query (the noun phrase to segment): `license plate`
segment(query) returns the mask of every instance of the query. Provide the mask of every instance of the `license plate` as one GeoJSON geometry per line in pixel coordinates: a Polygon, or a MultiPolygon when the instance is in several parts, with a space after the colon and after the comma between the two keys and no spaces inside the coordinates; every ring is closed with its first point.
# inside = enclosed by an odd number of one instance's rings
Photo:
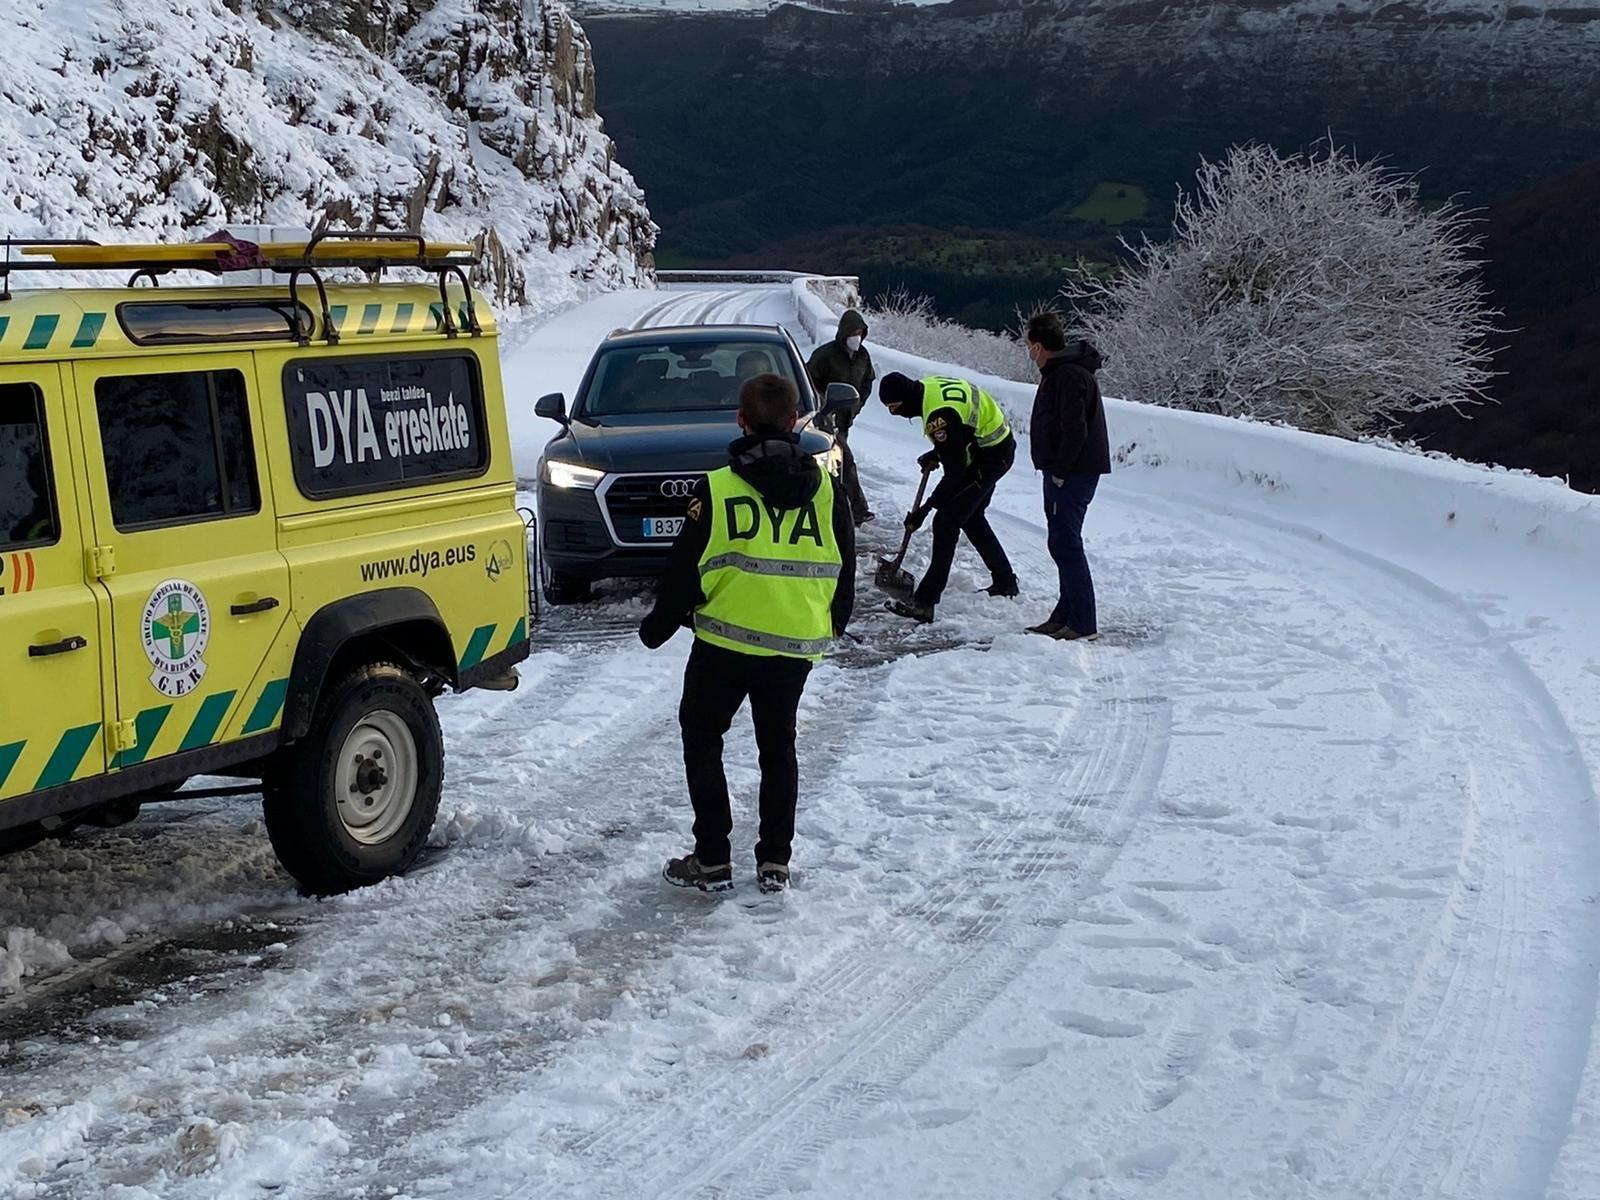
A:
{"type": "Polygon", "coordinates": [[[681,516],[669,518],[643,518],[643,536],[648,539],[667,538],[675,538],[681,530],[684,520],[681,516]]]}

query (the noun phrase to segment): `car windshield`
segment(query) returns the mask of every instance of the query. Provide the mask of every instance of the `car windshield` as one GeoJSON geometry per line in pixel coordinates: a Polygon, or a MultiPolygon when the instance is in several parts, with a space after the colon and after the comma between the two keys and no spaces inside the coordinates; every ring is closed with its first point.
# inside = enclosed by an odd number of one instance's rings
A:
{"type": "Polygon", "coordinates": [[[681,342],[641,343],[605,351],[598,360],[582,402],[580,415],[591,418],[666,413],[731,411],[737,408],[739,391],[745,379],[771,372],[795,384],[800,393],[802,412],[808,407],[806,390],[797,377],[792,357],[783,344],[767,340],[734,340],[715,342],[685,340],[681,342]]]}

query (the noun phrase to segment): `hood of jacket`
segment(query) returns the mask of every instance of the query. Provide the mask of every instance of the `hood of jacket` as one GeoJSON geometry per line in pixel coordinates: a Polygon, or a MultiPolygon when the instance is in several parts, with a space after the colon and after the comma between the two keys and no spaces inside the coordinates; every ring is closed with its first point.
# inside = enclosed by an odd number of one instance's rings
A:
{"type": "Polygon", "coordinates": [[[1071,365],[1078,366],[1093,373],[1099,370],[1104,363],[1104,358],[1095,346],[1085,338],[1068,342],[1063,350],[1050,356],[1042,370],[1048,373],[1052,368],[1062,365],[1071,365]]]}
{"type": "Polygon", "coordinates": [[[816,496],[821,484],[821,468],[801,446],[797,435],[757,433],[741,437],[729,445],[733,472],[755,489],[769,505],[781,509],[796,509],[816,496]]]}
{"type": "Polygon", "coordinates": [[[865,337],[868,327],[861,313],[854,309],[848,309],[841,315],[835,340],[842,345],[849,337],[858,334],[865,337]]]}

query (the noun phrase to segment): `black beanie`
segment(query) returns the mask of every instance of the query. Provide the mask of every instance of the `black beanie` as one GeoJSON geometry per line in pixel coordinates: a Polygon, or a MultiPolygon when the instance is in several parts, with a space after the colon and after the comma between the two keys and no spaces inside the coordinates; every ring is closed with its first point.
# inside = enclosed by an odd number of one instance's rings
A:
{"type": "Polygon", "coordinates": [[[878,392],[880,401],[887,405],[910,405],[919,404],[922,396],[922,384],[898,372],[890,372],[879,381],[878,392]]]}

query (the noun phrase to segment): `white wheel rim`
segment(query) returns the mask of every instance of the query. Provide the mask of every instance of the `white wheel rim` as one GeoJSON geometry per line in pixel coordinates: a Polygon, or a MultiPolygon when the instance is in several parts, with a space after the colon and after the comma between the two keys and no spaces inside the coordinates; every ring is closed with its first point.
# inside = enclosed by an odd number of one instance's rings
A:
{"type": "Polygon", "coordinates": [[[404,825],[414,806],[418,779],[416,743],[409,727],[400,716],[387,710],[376,710],[363,715],[344,741],[335,778],[338,814],[345,829],[356,842],[371,846],[386,842],[404,825]]]}

